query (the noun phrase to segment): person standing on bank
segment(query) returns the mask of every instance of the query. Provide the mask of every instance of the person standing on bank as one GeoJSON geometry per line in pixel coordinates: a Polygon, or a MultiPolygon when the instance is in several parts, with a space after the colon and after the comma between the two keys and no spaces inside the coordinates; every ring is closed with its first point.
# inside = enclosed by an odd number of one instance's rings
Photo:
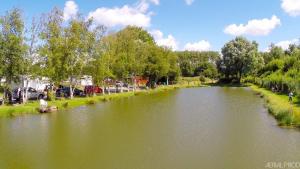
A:
{"type": "Polygon", "coordinates": [[[292,102],[293,100],[293,94],[292,90],[289,94],[289,102],[292,102]]]}

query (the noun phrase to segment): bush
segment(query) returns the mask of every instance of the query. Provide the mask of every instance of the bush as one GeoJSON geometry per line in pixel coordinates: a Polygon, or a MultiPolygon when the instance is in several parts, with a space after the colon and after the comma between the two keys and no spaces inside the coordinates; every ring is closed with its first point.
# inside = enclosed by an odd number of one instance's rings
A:
{"type": "Polygon", "coordinates": [[[87,106],[88,105],[92,105],[96,104],[96,101],[92,99],[90,99],[86,101],[87,106]]]}
{"type": "Polygon", "coordinates": [[[200,82],[205,83],[206,80],[204,76],[200,76],[199,78],[200,82]]]}
{"type": "Polygon", "coordinates": [[[67,102],[63,103],[62,106],[63,108],[67,108],[69,105],[69,103],[67,102]]]}
{"type": "Polygon", "coordinates": [[[48,101],[52,101],[55,100],[55,95],[53,91],[48,91],[47,94],[47,99],[48,101]]]}
{"type": "Polygon", "coordinates": [[[196,76],[202,76],[212,79],[214,79],[218,77],[218,71],[215,65],[211,63],[205,63],[201,64],[195,69],[194,74],[196,76]]]}
{"type": "Polygon", "coordinates": [[[276,60],[273,60],[269,63],[261,70],[258,72],[262,74],[262,73],[270,71],[268,72],[276,72],[278,70],[282,69],[284,66],[284,61],[279,59],[274,59],[276,60]]]}

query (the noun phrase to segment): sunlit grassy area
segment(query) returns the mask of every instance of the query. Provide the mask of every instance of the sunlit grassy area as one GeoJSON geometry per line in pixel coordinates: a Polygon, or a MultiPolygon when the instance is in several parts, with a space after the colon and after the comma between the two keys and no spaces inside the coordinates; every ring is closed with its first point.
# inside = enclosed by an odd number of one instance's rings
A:
{"type": "MultiPolygon", "coordinates": [[[[187,82],[183,80],[179,83],[175,85],[165,86],[159,86],[158,88],[149,90],[142,90],[133,92],[121,93],[106,95],[97,96],[91,97],[77,98],[71,99],[73,100],[67,99],[57,100],[48,102],[49,107],[50,106],[56,106],[60,110],[73,108],[94,104],[101,102],[104,102],[117,99],[129,97],[141,95],[145,95],[152,94],[160,92],[168,91],[180,88],[194,87],[198,87],[201,86],[200,80],[196,79],[188,82],[187,82]]],[[[26,104],[10,106],[6,105],[0,107],[0,117],[15,116],[25,114],[38,114],[39,112],[39,102],[37,101],[32,101],[26,104]]]]}
{"type": "Polygon", "coordinates": [[[19,114],[19,115],[24,114],[35,114],[39,112],[37,110],[38,106],[38,102],[31,102],[23,105],[19,105],[9,106],[5,105],[0,107],[0,117],[3,116],[13,116],[19,114]]]}
{"type": "Polygon", "coordinates": [[[182,87],[195,87],[200,86],[203,84],[200,82],[200,78],[198,77],[181,77],[178,82],[175,86],[182,87]]]}
{"type": "Polygon", "coordinates": [[[274,93],[272,91],[262,88],[257,87],[259,86],[251,85],[251,87],[255,92],[266,100],[266,106],[271,114],[278,120],[279,125],[284,126],[289,126],[300,127],[300,113],[299,100],[298,98],[294,98],[292,103],[289,102],[289,99],[287,95],[280,94],[274,93]]]}
{"type": "MultiPolygon", "coordinates": [[[[64,99],[60,100],[50,101],[48,103],[49,106],[56,106],[60,110],[78,107],[97,103],[103,101],[109,101],[114,99],[123,98],[127,97],[134,96],[134,92],[130,92],[126,93],[121,93],[108,95],[89,97],[79,98],[75,98],[71,100],[69,99],[64,99]]],[[[0,117],[7,116],[13,116],[25,114],[38,114],[39,112],[39,102],[37,101],[32,101],[30,102],[25,104],[19,105],[18,104],[13,106],[6,105],[0,107],[0,117]]]]}

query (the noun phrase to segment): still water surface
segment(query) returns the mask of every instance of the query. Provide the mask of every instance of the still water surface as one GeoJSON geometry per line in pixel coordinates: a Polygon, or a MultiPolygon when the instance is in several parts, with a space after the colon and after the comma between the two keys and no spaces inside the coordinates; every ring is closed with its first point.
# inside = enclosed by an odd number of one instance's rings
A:
{"type": "Polygon", "coordinates": [[[166,93],[122,99],[93,106],[83,107],[59,113],[42,115],[30,115],[13,118],[0,118],[0,169],[203,169],[263,169],[270,162],[283,162],[287,161],[300,162],[300,132],[296,130],[281,129],[276,125],[276,121],[268,114],[263,106],[263,101],[246,88],[224,88],[215,87],[209,88],[182,89],[166,93]]]}

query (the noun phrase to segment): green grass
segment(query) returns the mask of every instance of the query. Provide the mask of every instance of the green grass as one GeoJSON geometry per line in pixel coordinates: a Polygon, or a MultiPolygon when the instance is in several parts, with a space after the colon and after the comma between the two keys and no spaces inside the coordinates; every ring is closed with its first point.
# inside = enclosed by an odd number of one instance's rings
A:
{"type": "Polygon", "coordinates": [[[200,77],[181,77],[176,85],[173,86],[177,86],[179,88],[183,88],[196,87],[200,87],[204,85],[200,82],[200,77]]]}
{"type": "MultiPolygon", "coordinates": [[[[64,99],[60,100],[50,101],[48,103],[49,106],[54,106],[58,107],[59,110],[69,109],[78,107],[83,106],[96,104],[101,102],[105,102],[118,99],[142,95],[148,95],[157,93],[161,92],[165,92],[176,89],[181,88],[196,87],[200,87],[202,83],[195,81],[188,82],[182,81],[181,82],[181,83],[175,85],[165,86],[159,86],[159,87],[155,89],[138,91],[134,92],[120,93],[108,95],[104,95],[91,97],[79,98],[75,98],[71,100],[69,99],[64,99]]],[[[0,107],[0,117],[6,117],[22,115],[27,114],[38,114],[39,112],[39,102],[37,101],[33,101],[22,105],[17,105],[11,106],[5,105],[0,107]]]]}
{"type": "MultiPolygon", "coordinates": [[[[123,98],[132,96],[134,95],[133,91],[128,93],[123,93],[100,96],[82,98],[66,99],[51,101],[47,102],[49,106],[57,106],[59,110],[74,108],[82,106],[95,104],[102,101],[108,101],[120,98],[123,98]]],[[[0,109],[0,117],[5,117],[21,115],[26,114],[38,114],[39,112],[39,102],[37,101],[33,101],[25,104],[20,105],[8,106],[10,105],[1,106],[0,109]]]]}
{"type": "Polygon", "coordinates": [[[292,103],[290,103],[287,95],[280,94],[274,93],[271,91],[264,88],[261,88],[255,85],[251,85],[250,87],[256,92],[256,94],[265,99],[266,103],[266,107],[268,108],[269,113],[273,115],[278,121],[279,126],[292,127],[300,127],[300,113],[299,100],[296,98],[294,98],[292,103]]]}
{"type": "Polygon", "coordinates": [[[12,116],[26,114],[36,114],[38,113],[37,108],[39,107],[38,102],[32,102],[22,105],[6,106],[8,105],[2,106],[0,108],[0,117],[2,116],[9,117],[7,116],[12,116]]]}

